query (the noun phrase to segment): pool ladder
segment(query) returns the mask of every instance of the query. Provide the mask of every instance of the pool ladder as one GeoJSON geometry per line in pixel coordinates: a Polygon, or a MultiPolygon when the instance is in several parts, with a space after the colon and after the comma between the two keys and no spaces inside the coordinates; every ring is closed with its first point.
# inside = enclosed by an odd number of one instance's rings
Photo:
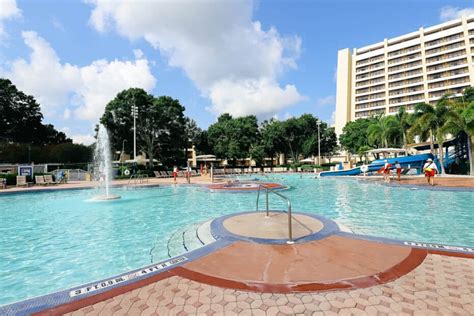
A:
{"type": "Polygon", "coordinates": [[[144,174],[137,174],[130,176],[129,180],[127,184],[128,185],[129,185],[133,182],[134,185],[145,183],[148,183],[148,179],[149,179],[148,175],[144,174]]]}
{"type": "Polygon", "coordinates": [[[288,239],[287,244],[292,244],[294,243],[292,231],[292,211],[291,202],[287,197],[273,189],[268,187],[264,184],[260,184],[258,189],[256,203],[256,209],[257,213],[259,211],[259,207],[260,193],[261,189],[264,189],[266,194],[265,193],[266,199],[266,217],[269,217],[269,193],[272,193],[278,196],[287,202],[287,209],[286,213],[288,214],[288,239]]]}

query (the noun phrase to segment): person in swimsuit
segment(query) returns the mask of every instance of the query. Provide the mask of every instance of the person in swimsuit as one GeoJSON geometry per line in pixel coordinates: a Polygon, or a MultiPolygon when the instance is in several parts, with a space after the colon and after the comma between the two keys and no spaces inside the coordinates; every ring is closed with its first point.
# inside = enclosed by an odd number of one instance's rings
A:
{"type": "Polygon", "coordinates": [[[427,183],[432,186],[434,186],[434,178],[438,171],[437,165],[435,164],[431,158],[429,158],[423,167],[423,171],[427,179],[427,183]]]}
{"type": "Polygon", "coordinates": [[[176,185],[177,180],[178,170],[177,166],[174,166],[173,169],[173,174],[174,182],[176,185]]]}
{"type": "Polygon", "coordinates": [[[395,166],[397,174],[398,182],[399,180],[400,182],[402,169],[400,163],[397,161],[395,161],[395,166]]]}
{"type": "Polygon", "coordinates": [[[389,183],[390,181],[390,171],[392,166],[393,165],[389,163],[388,160],[385,160],[385,163],[383,168],[382,169],[384,180],[384,182],[389,183]]]}

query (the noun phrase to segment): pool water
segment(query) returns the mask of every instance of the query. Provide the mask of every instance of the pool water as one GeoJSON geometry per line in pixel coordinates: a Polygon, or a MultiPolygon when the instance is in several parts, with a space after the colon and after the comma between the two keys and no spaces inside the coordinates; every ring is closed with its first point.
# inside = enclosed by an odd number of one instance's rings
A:
{"type": "MultiPolygon", "coordinates": [[[[116,188],[113,192],[122,196],[121,200],[110,202],[92,202],[88,201],[98,193],[94,190],[77,190],[5,195],[0,197],[0,305],[6,304],[111,276],[150,264],[149,250],[155,245],[154,260],[159,261],[167,258],[167,241],[172,233],[185,225],[236,212],[255,210],[256,193],[244,193],[212,192],[200,186],[163,186],[146,188],[116,188]]],[[[262,179],[287,185],[291,188],[281,192],[291,198],[293,210],[313,213],[327,217],[347,226],[357,233],[399,239],[467,246],[474,246],[474,192],[453,192],[412,189],[408,187],[389,187],[369,182],[352,179],[329,178],[317,179],[313,176],[285,175],[275,175],[262,179]]],[[[285,209],[284,201],[273,195],[270,199],[272,209],[285,209]]]]}

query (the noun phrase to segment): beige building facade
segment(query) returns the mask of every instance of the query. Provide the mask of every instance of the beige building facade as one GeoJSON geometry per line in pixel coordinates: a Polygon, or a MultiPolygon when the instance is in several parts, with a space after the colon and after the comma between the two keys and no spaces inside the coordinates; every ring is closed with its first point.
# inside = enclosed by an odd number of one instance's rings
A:
{"type": "Polygon", "coordinates": [[[387,115],[397,113],[400,107],[404,106],[408,111],[413,110],[414,105],[421,102],[434,104],[440,98],[447,93],[460,94],[466,87],[474,86],[474,14],[427,28],[421,28],[417,31],[354,50],[346,49],[338,51],[336,105],[335,126],[336,134],[340,135],[345,124],[350,121],[383,113],[387,115]]]}

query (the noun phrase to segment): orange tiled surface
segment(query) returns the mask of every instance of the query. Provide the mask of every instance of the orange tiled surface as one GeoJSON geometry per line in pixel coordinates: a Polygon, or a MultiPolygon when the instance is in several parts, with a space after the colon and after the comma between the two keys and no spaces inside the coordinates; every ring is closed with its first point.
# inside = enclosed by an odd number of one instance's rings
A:
{"type": "Polygon", "coordinates": [[[373,275],[388,270],[405,259],[410,253],[411,249],[407,247],[379,243],[336,236],[331,236],[323,239],[300,244],[286,245],[271,245],[239,241],[183,266],[185,268],[202,274],[224,279],[254,283],[279,284],[291,283],[295,284],[320,282],[324,283],[373,275]]]}
{"type": "Polygon", "coordinates": [[[387,315],[391,314],[402,315],[474,315],[474,260],[436,255],[428,255],[423,263],[411,272],[393,282],[368,288],[346,291],[342,291],[296,294],[255,293],[221,288],[200,283],[176,276],[160,281],[73,312],[68,315],[296,315],[387,315]]]}

